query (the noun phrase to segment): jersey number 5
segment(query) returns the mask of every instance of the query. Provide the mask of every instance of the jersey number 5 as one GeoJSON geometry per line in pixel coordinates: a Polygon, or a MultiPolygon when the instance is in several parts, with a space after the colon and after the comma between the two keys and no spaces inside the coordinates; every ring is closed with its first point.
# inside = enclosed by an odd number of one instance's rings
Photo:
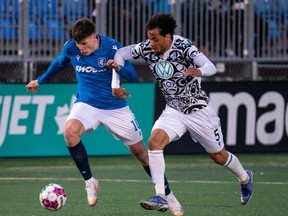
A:
{"type": "Polygon", "coordinates": [[[215,136],[216,138],[217,143],[220,139],[220,136],[217,128],[216,130],[215,128],[214,133],[215,136]]]}

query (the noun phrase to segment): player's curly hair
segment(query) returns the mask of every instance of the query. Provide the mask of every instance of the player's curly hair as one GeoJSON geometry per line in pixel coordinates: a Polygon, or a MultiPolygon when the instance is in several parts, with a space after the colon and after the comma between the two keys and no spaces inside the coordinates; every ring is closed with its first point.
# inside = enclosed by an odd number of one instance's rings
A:
{"type": "Polygon", "coordinates": [[[146,24],[146,29],[147,31],[155,28],[159,28],[160,29],[160,33],[163,37],[164,36],[168,34],[174,35],[174,31],[177,26],[176,21],[173,16],[172,14],[158,13],[149,18],[149,19],[146,24]]]}
{"type": "Polygon", "coordinates": [[[95,24],[89,19],[87,18],[84,18],[77,20],[73,27],[71,32],[72,36],[72,37],[77,43],[81,42],[93,34],[95,34],[96,30],[95,24]]]}

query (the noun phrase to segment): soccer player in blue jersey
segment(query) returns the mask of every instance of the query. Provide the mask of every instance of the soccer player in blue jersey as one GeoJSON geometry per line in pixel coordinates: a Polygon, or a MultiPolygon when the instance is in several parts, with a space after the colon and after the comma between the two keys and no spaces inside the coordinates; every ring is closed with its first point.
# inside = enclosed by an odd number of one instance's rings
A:
{"type": "MultiPolygon", "coordinates": [[[[80,138],[84,133],[95,130],[102,125],[117,139],[123,141],[134,156],[142,165],[149,176],[151,176],[149,165],[148,151],[143,142],[143,136],[140,128],[134,128],[137,125],[135,117],[124,99],[118,99],[112,95],[111,81],[112,81],[112,65],[108,68],[106,64],[109,59],[113,59],[116,51],[121,47],[120,43],[113,39],[96,33],[95,25],[91,20],[84,18],[77,21],[72,30],[72,38],[65,43],[62,51],[52,62],[46,72],[35,80],[30,81],[26,86],[27,90],[36,93],[38,86],[48,82],[51,77],[64,69],[68,64],[72,64],[77,78],[78,84],[76,99],[75,103],[66,121],[64,132],[65,141],[70,153],[86,184],[87,197],[89,206],[94,206],[98,200],[97,192],[99,189],[99,183],[92,175],[89,164],[87,153],[85,147],[80,138]]],[[[135,81],[137,78],[137,74],[130,62],[126,60],[125,65],[127,69],[121,68],[116,73],[130,81],[135,81]]],[[[176,200],[176,199],[169,187],[167,179],[163,177],[166,186],[165,193],[176,200]]],[[[167,211],[168,205],[162,205],[160,211],[167,211]]],[[[128,93],[125,97],[129,96],[128,93]]]]}
{"type": "MultiPolygon", "coordinates": [[[[244,170],[243,166],[235,155],[225,149],[221,127],[220,120],[209,103],[208,97],[201,87],[201,76],[210,76],[216,73],[216,69],[213,63],[202,53],[197,48],[190,40],[178,35],[174,35],[174,30],[176,27],[176,22],[171,14],[163,14],[159,13],[151,17],[146,24],[148,39],[138,44],[128,46],[120,49],[116,52],[114,60],[109,60],[108,64],[112,64],[117,71],[120,65],[123,71],[130,70],[124,64],[124,60],[137,59],[141,58],[144,59],[153,73],[166,100],[166,106],[160,117],[153,126],[151,135],[148,142],[149,146],[149,160],[153,183],[155,184],[156,196],[149,200],[144,200],[140,202],[143,208],[150,210],[157,208],[162,204],[168,204],[171,212],[175,216],[184,216],[183,207],[165,195],[165,187],[163,179],[165,170],[165,162],[163,154],[163,149],[171,142],[180,138],[184,133],[188,131],[193,139],[203,146],[215,163],[225,166],[229,170],[236,175],[240,183],[241,194],[240,201],[243,206],[251,199],[252,191],[252,179],[253,175],[250,170],[244,170]]],[[[113,83],[115,90],[119,92],[117,96],[121,98],[121,94],[127,94],[125,90],[119,91],[121,88],[117,83],[118,75],[113,73],[113,83]]]]}

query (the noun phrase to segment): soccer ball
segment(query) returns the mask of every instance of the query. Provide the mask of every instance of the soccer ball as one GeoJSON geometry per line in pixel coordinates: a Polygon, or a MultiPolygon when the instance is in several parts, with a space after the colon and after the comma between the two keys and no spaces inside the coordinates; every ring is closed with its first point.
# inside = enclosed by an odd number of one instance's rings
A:
{"type": "Polygon", "coordinates": [[[58,184],[53,183],[49,183],[51,184],[46,185],[41,191],[39,196],[40,202],[43,207],[48,210],[55,211],[60,209],[65,205],[67,198],[66,192],[65,191],[63,187],[58,184]]]}

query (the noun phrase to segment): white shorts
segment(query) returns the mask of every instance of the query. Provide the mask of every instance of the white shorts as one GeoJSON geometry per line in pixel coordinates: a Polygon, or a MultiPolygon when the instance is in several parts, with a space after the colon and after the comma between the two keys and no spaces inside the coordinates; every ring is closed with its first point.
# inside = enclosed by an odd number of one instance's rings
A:
{"type": "Polygon", "coordinates": [[[205,149],[209,153],[215,153],[220,151],[224,146],[223,138],[220,121],[219,117],[215,113],[211,106],[209,104],[208,106],[190,114],[185,114],[178,111],[166,105],[164,110],[159,118],[155,123],[152,130],[157,128],[164,130],[168,134],[170,142],[179,139],[187,130],[190,134],[190,135],[195,142],[199,142],[205,149]]]}
{"type": "Polygon", "coordinates": [[[109,110],[98,109],[82,102],[77,102],[79,103],[75,103],[69,115],[66,120],[67,121],[70,119],[76,119],[80,121],[83,125],[86,132],[98,129],[97,128],[102,125],[105,126],[108,131],[115,137],[115,139],[123,141],[127,145],[132,145],[138,142],[143,140],[142,132],[136,120],[134,115],[128,106],[119,109],[109,110]]]}

